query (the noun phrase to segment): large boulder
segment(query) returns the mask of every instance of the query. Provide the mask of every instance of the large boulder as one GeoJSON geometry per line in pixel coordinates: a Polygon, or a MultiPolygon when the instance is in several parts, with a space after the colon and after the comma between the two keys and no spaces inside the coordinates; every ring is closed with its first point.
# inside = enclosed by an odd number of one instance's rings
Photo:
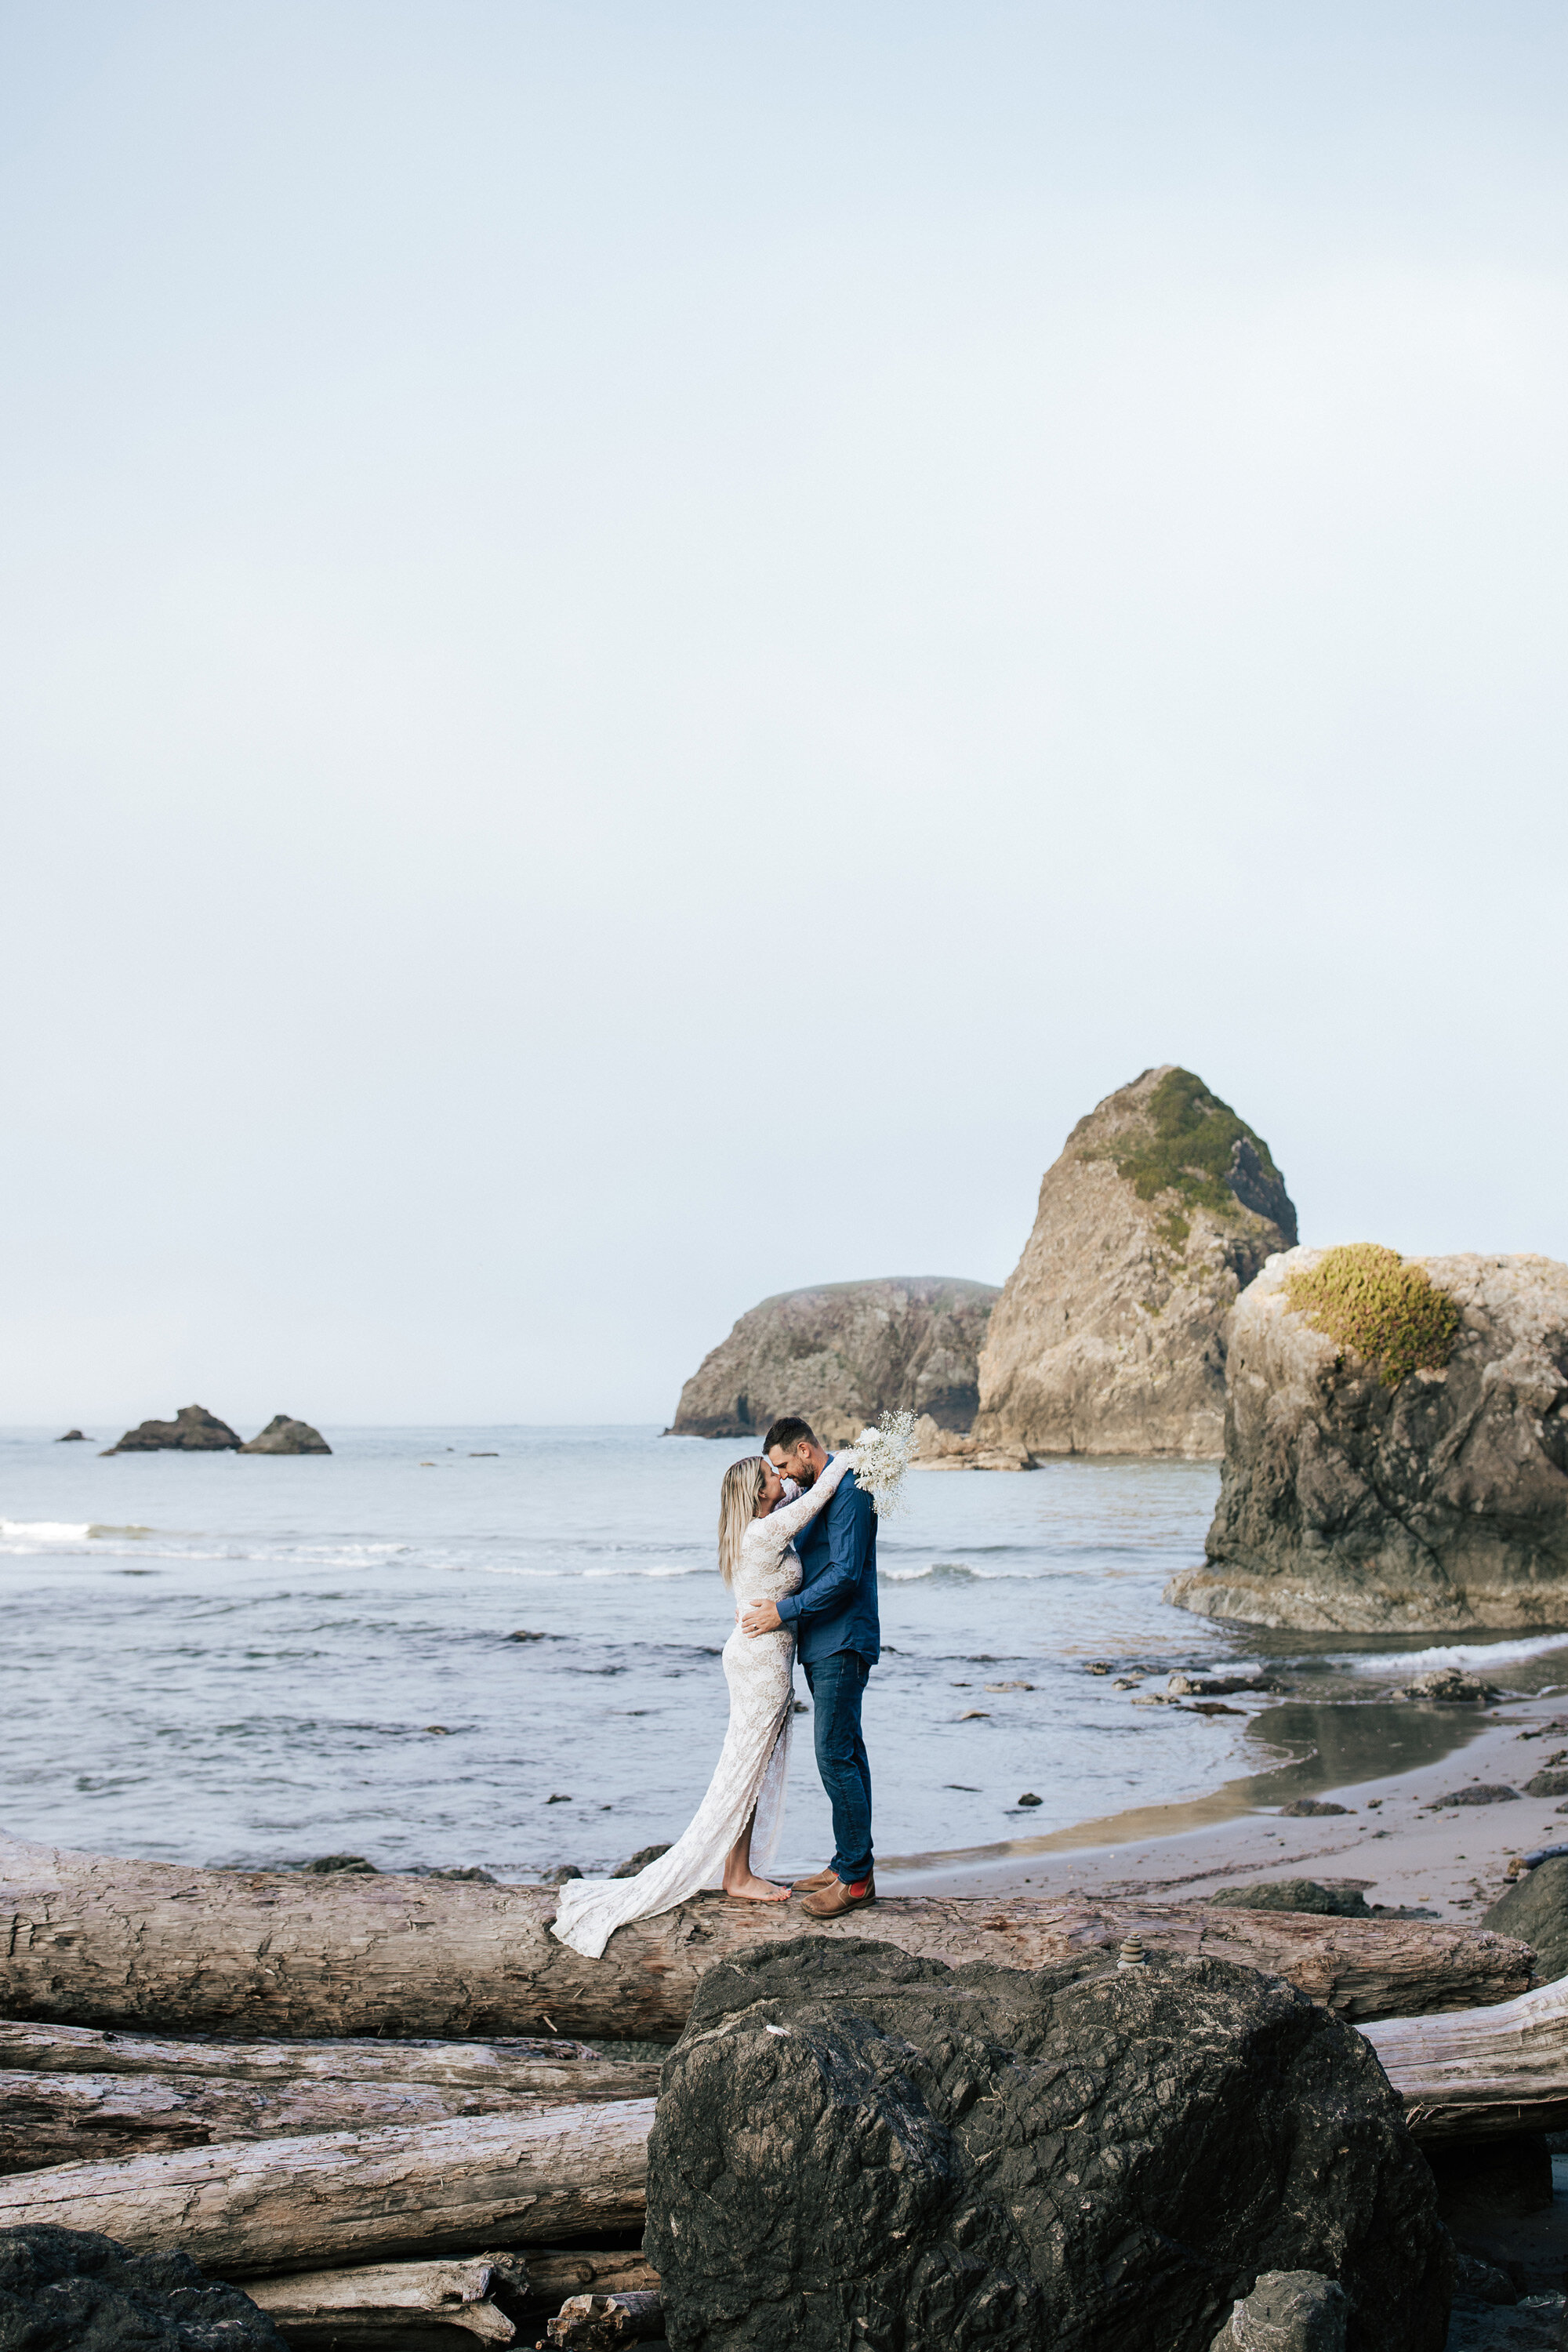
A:
{"type": "Polygon", "coordinates": [[[689,2026],[667,2063],[649,2147],[647,2253],[658,2271],[674,2352],[840,2352],[847,2344],[927,2352],[983,2341],[991,2352],[1204,2352],[1264,2272],[1311,2270],[1340,2281],[1350,2301],[1349,2352],[1436,2352],[1445,2336],[1451,2256],[1428,2171],[1369,2043],[1283,1981],[1222,1960],[1155,1956],[1126,1968],[1098,1954],[1030,1973],[975,1963],[952,1969],[868,1941],[803,1939],[718,1963],[701,1978],[689,2026]]]}
{"type": "Polygon", "coordinates": [[[286,2352],[285,2340],[268,2315],[236,2287],[208,2278],[183,2252],[132,2253],[107,2236],[41,2224],[0,2231],[0,2352],[286,2352]]]}
{"type": "Polygon", "coordinates": [[[1110,1096],[1075,1127],[1042,1183],[1034,1229],[994,1311],[981,1360],[977,1439],[1040,1454],[1115,1454],[1216,1457],[1222,1449],[1225,1401],[1225,1320],[1238,1294],[1270,1255],[1296,1242],[1295,1211],[1264,1140],[1188,1071],[1161,1065],[1110,1096]]]}
{"type": "Polygon", "coordinates": [[[1522,1874],[1484,1914],[1482,1925],[1531,1945],[1535,1953],[1533,1978],[1536,1982],[1554,1981],[1568,1974],[1568,1856],[1552,1856],[1522,1874]]]}
{"type": "Polygon", "coordinates": [[[238,1448],[241,1453],[252,1454],[327,1455],[332,1450],[316,1429],[299,1420],[279,1413],[258,1436],[238,1448]]]}
{"type": "Polygon", "coordinates": [[[760,1435],[779,1414],[796,1413],[810,1421],[820,1440],[830,1445],[847,1443],[886,1411],[907,1410],[930,1417],[941,1429],[967,1430],[978,1402],[977,1356],[997,1291],[992,1286],[956,1278],[912,1277],[826,1285],[779,1295],[749,1310],[685,1384],[670,1433],[727,1438],[760,1435]]]}
{"type": "Polygon", "coordinates": [[[1278,1256],[1240,1297],[1227,1324],[1228,1395],[1221,1496],[1206,1541],[1207,1565],[1178,1573],[1165,1598],[1212,1616],[1312,1630],[1437,1632],[1559,1625],[1568,1621],[1568,1267],[1546,1257],[1465,1255],[1407,1261],[1372,1244],[1325,1251],[1301,1248],[1278,1256]]]}
{"type": "Polygon", "coordinates": [[[108,1454],[163,1450],[202,1451],[241,1450],[243,1443],[237,1433],[199,1403],[181,1408],[173,1422],[148,1421],[127,1432],[115,1445],[103,1451],[108,1454]]]}

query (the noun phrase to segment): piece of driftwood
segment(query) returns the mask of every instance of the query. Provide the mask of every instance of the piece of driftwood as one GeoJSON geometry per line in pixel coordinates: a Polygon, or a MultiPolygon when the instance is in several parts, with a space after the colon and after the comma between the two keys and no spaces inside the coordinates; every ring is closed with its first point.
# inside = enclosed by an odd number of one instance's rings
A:
{"type": "Polygon", "coordinates": [[[641,2253],[631,2251],[542,2248],[530,2245],[525,2258],[530,2280],[528,2308],[554,2313],[564,2298],[584,2292],[620,2294],[658,2293],[658,2274],[641,2253]]]}
{"type": "Polygon", "coordinates": [[[1416,2139],[1467,2139],[1568,2128],[1568,1979],[1560,1979],[1502,2004],[1450,2015],[1385,2021],[1363,2027],[1405,2104],[1407,2122],[1416,2139]]]}
{"type": "Polygon", "coordinates": [[[557,2315],[546,2323],[546,2343],[573,2348],[573,2352],[618,2352],[618,2347],[665,2336],[663,2308],[658,2292],[618,2294],[584,2294],[566,2298],[557,2315]]]}
{"type": "Polygon", "coordinates": [[[40,2222],[105,2233],[138,2252],[177,2249],[221,2277],[362,2264],[400,2254],[425,2256],[620,2231],[640,2226],[645,2210],[646,2151],[655,2103],[651,2099],[553,2108],[521,2118],[485,2116],[415,2127],[246,2142],[113,2161],[64,2165],[0,2179],[0,2229],[40,2222]]]}
{"type": "Polygon", "coordinates": [[[76,2026],[0,2019],[0,2069],[116,2074],[217,2074],[260,2084],[348,2080],[424,2084],[446,2087],[504,2085],[525,2095],[580,2099],[641,2095],[627,2091],[628,2069],[579,2042],[522,2037],[465,2042],[377,2037],[234,2041],[213,2036],[160,2038],[76,2026]]]}
{"type": "MultiPolygon", "coordinates": [[[[573,2102],[562,2092],[541,2097],[496,2079],[479,2087],[325,2078],[258,2084],[218,2075],[49,2074],[0,2071],[0,2175],[55,2165],[257,2139],[412,2126],[489,2112],[519,2116],[573,2102]]],[[[659,2081],[658,2066],[605,2067],[602,2072],[620,2075],[616,2088],[621,2097],[654,2096],[659,2081]]]]}
{"type": "Polygon", "coordinates": [[[461,2336],[498,2346],[514,2342],[520,2333],[515,2318],[529,2298],[529,2276],[523,2259],[506,2253],[489,2253],[467,2260],[440,2260],[294,2273],[281,2278],[247,2280],[245,2291],[274,2321],[290,2344],[303,2347],[337,2345],[365,2352],[381,2344],[407,2347],[430,2333],[459,2352],[461,2336]]]}
{"type": "Polygon", "coordinates": [[[479,2035],[557,2030],[587,2036],[673,2037],[684,2024],[700,1975],[731,1954],[805,1934],[866,1936],[952,1964],[978,1960],[1030,1969],[1140,1935],[1147,1947],[1228,1958],[1279,1975],[1355,2021],[1495,2003],[1526,1989],[1531,1948],[1483,1927],[1068,1898],[888,1898],[839,1922],[813,1922],[796,1903],[761,1906],[709,1895],[617,1931],[601,1960],[585,1959],[550,1936],[555,1890],[403,1878],[219,1873],[74,1853],[0,1837],[0,2008],[12,2015],[90,2025],[233,2032],[237,2025],[274,2035],[479,2035]]]}

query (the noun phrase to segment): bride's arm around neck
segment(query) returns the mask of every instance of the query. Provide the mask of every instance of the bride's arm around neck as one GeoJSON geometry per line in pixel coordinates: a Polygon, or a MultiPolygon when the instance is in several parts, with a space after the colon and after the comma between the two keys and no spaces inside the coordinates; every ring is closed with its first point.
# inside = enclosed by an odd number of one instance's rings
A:
{"type": "Polygon", "coordinates": [[[776,1541],[781,1549],[796,1536],[826,1506],[844,1476],[856,1465],[853,1453],[845,1449],[835,1455],[809,1489],[795,1502],[776,1508],[767,1518],[752,1524],[766,1529],[770,1541],[776,1541]]]}

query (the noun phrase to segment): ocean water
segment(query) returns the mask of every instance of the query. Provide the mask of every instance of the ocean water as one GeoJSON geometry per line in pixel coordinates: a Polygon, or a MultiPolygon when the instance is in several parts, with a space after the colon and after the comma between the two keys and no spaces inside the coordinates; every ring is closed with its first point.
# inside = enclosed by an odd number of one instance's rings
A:
{"type": "MultiPolygon", "coordinates": [[[[0,1822],[14,1833],[74,1846],[195,1863],[277,1864],[348,1850],[388,1870],[481,1865],[508,1877],[569,1862],[592,1872],[681,1831],[701,1796],[722,1737],[727,1700],[719,1658],[731,1609],[713,1563],[719,1478],[743,1447],[622,1427],[331,1431],[331,1457],[115,1456],[27,1433],[0,1433],[0,1822]]],[[[885,1654],[865,1706],[882,1856],[962,1853],[1202,1792],[1278,1759],[1240,1716],[1211,1718],[1131,1705],[1089,1661],[1165,1671],[1258,1659],[1260,1636],[1168,1609],[1159,1595],[1172,1571],[1199,1558],[1218,1482],[1211,1465],[1070,1460],[1024,1475],[915,1473],[879,1538],[885,1654]]],[[[832,1844],[805,1714],[797,1717],[784,1865],[819,1864],[832,1844]]],[[[1335,1692],[1394,1657],[1373,1644],[1267,1638],[1335,1692]]],[[[1404,1670],[1473,1653],[1542,1663],[1549,1641],[1397,1654],[1404,1670]]]]}

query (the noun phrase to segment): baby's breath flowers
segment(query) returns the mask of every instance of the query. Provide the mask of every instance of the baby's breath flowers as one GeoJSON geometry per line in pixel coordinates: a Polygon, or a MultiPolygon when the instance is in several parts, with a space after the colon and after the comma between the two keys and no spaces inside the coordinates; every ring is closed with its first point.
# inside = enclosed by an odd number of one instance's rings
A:
{"type": "Polygon", "coordinates": [[[901,1507],[901,1485],[912,1454],[916,1416],[911,1411],[885,1412],[877,1426],[864,1428],[855,1444],[855,1472],[858,1487],[869,1494],[879,1517],[901,1507]]]}

